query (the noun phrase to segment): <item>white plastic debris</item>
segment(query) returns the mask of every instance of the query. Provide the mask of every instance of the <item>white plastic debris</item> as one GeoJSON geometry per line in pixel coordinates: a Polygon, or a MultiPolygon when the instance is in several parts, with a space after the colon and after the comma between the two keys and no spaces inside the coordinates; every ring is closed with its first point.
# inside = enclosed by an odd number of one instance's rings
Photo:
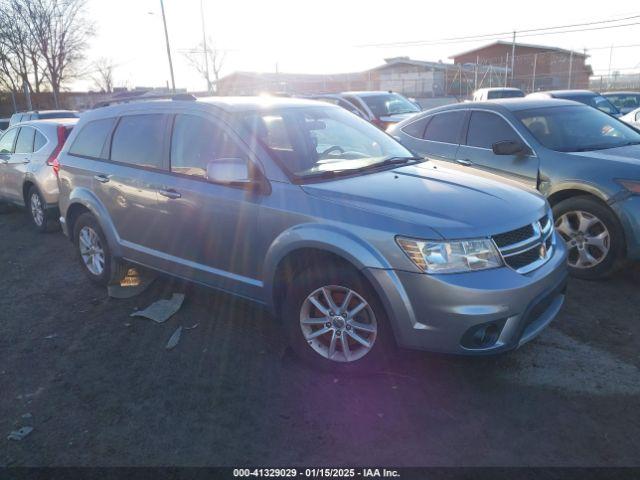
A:
{"type": "Polygon", "coordinates": [[[20,428],[19,430],[13,431],[8,435],[7,439],[9,440],[20,441],[28,435],[33,431],[33,427],[27,426],[20,428]]]}
{"type": "Polygon", "coordinates": [[[174,293],[170,299],[163,299],[155,302],[143,310],[133,312],[130,316],[138,316],[147,318],[159,323],[163,323],[176,313],[180,309],[185,297],[183,294],[174,293]]]}
{"type": "Polygon", "coordinates": [[[169,339],[167,343],[165,349],[169,350],[173,349],[178,343],[181,337],[182,332],[183,328],[182,326],[179,326],[172,335],[169,339]]]}

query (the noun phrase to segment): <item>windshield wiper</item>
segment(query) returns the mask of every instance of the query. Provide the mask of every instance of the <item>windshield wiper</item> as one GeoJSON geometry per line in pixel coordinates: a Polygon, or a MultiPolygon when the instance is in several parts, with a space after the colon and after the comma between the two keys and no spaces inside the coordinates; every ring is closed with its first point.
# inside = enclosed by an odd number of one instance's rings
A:
{"type": "Polygon", "coordinates": [[[410,156],[389,156],[380,161],[364,166],[351,169],[328,170],[311,173],[300,176],[299,179],[317,179],[334,178],[346,175],[355,174],[377,169],[383,167],[393,165],[402,165],[419,163],[426,160],[426,158],[410,156]]]}

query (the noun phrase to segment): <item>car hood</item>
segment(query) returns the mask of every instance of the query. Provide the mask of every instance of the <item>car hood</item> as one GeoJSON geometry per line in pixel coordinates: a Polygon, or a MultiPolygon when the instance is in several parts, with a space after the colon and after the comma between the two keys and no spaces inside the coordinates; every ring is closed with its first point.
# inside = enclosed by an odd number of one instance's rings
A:
{"type": "Polygon", "coordinates": [[[391,115],[381,116],[380,119],[381,121],[389,123],[398,123],[404,120],[412,117],[421,112],[413,112],[411,113],[407,113],[391,115]]]}
{"type": "Polygon", "coordinates": [[[535,192],[518,187],[509,182],[466,173],[434,161],[429,161],[417,165],[314,184],[307,184],[302,187],[308,194],[339,203],[347,207],[357,208],[434,230],[445,239],[482,237],[513,230],[540,219],[547,211],[547,201],[535,192]]]}
{"type": "Polygon", "coordinates": [[[569,155],[574,156],[587,157],[592,159],[614,161],[633,165],[640,166],[640,145],[630,145],[621,147],[584,152],[568,152],[569,155]]]}

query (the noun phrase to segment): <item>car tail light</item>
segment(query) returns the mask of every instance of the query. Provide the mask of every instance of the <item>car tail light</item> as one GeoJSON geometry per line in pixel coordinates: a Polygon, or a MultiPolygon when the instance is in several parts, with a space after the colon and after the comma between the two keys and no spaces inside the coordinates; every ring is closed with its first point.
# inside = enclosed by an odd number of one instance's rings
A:
{"type": "Polygon", "coordinates": [[[57,128],[57,144],[55,148],[48,159],[46,163],[53,168],[54,173],[58,176],[60,168],[60,165],[58,160],[58,156],[65,142],[70,130],[68,130],[64,125],[59,125],[57,128]]]}

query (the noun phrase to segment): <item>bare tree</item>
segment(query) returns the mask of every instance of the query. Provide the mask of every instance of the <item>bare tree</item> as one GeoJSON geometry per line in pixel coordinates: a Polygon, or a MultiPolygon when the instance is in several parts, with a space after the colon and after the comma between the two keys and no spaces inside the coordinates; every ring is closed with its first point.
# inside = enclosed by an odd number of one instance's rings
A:
{"type": "Polygon", "coordinates": [[[63,83],[73,77],[75,67],[84,58],[84,54],[89,38],[93,33],[93,25],[86,17],[86,0],[12,0],[16,5],[17,11],[28,27],[31,36],[42,58],[44,67],[44,74],[53,92],[55,106],[59,107],[59,96],[63,83]]]}
{"type": "Polygon", "coordinates": [[[97,89],[110,94],[113,90],[114,83],[113,72],[115,66],[110,58],[101,57],[93,63],[94,73],[92,78],[97,89]]]}
{"type": "Polygon", "coordinates": [[[195,48],[184,52],[184,55],[190,65],[204,78],[207,83],[207,91],[213,91],[219,79],[221,70],[223,69],[226,57],[226,50],[218,49],[210,38],[207,41],[206,52],[204,42],[202,42],[195,48]],[[213,79],[210,74],[210,73],[213,73],[213,79]]]}
{"type": "Polygon", "coordinates": [[[3,72],[5,79],[2,84],[7,87],[7,76],[12,77],[11,90],[19,89],[24,85],[31,90],[39,91],[42,83],[41,66],[42,58],[35,40],[32,36],[28,25],[22,16],[23,6],[29,0],[0,0],[0,60],[2,64],[0,68],[3,72]]]}

